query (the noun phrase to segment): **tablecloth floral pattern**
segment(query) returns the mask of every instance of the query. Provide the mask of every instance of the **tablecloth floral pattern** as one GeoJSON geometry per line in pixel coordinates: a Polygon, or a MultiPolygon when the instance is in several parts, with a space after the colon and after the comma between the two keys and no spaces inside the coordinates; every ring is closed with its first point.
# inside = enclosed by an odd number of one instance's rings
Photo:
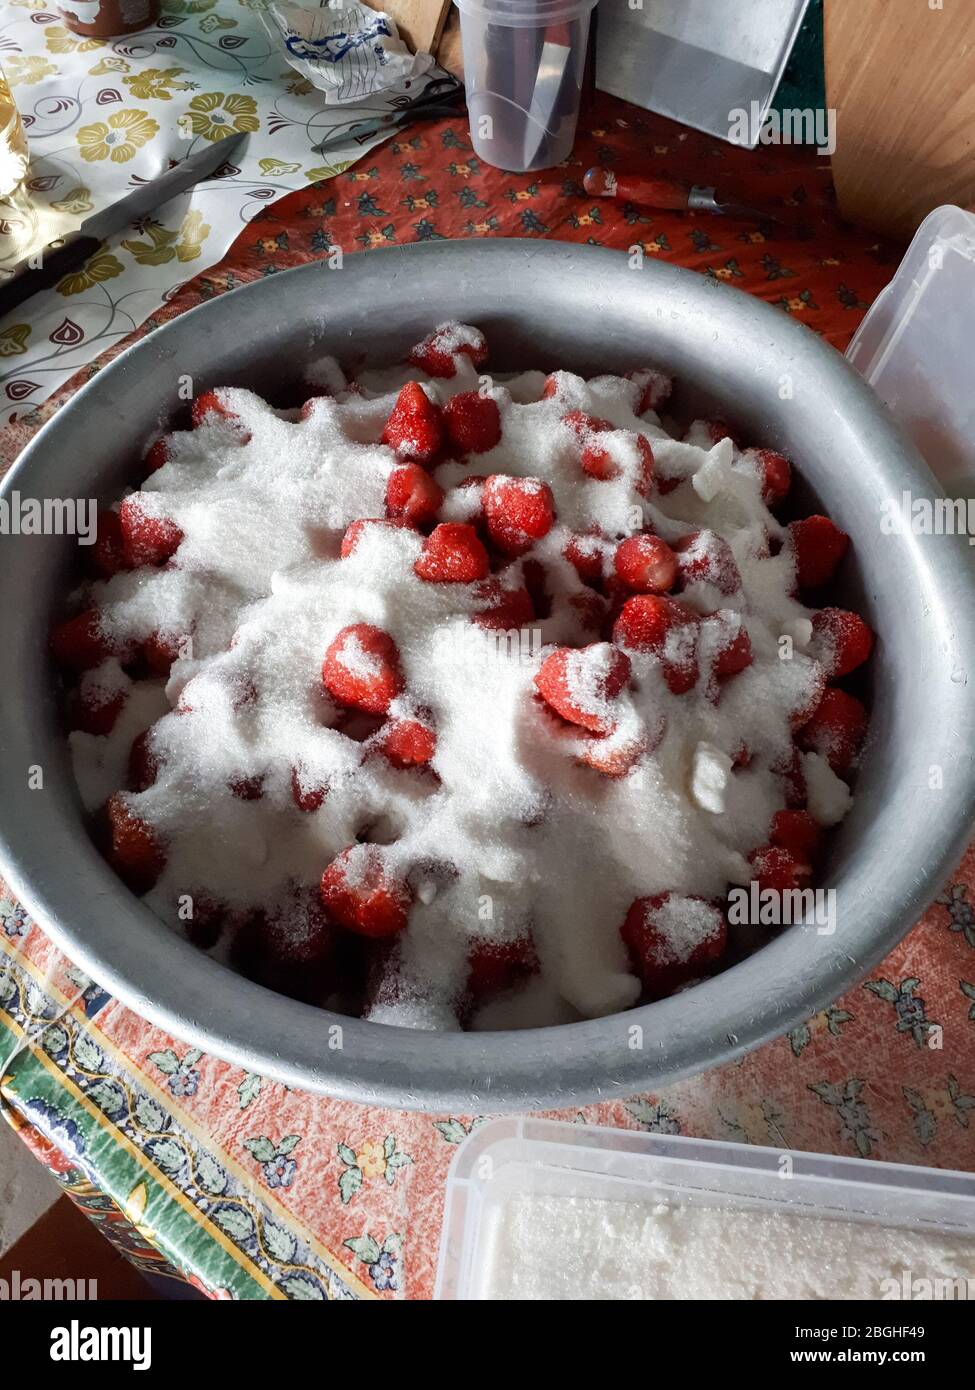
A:
{"type": "MultiPolygon", "coordinates": [[[[395,1113],[305,1095],[217,1060],[147,1024],[78,973],[9,895],[0,899],[0,1105],[81,1204],[142,1267],[187,1279],[217,1298],[427,1298],[432,1293],[446,1168],[476,1118],[395,1113]]],[[[841,223],[834,209],[827,161],[797,149],[735,150],[601,96],[584,118],[574,158],[560,169],[533,176],[502,174],[474,158],[462,120],[417,128],[330,181],[263,210],[223,262],[174,294],[147,327],[240,283],[325,254],[335,244],[347,250],[449,236],[519,235],[631,248],[740,285],[809,324],[841,349],[892,272],[901,252],[841,223]],[[802,236],[689,214],[657,213],[586,197],[581,172],[597,160],[730,189],[752,202],[787,206],[807,230],[802,236]]],[[[946,1167],[975,1169],[975,846],[903,943],[860,985],[788,1035],[734,1062],[651,1094],[568,1112],[568,1119],[946,1167]]],[[[8,462],[80,378],[43,406],[18,416],[0,438],[8,462]]]]}

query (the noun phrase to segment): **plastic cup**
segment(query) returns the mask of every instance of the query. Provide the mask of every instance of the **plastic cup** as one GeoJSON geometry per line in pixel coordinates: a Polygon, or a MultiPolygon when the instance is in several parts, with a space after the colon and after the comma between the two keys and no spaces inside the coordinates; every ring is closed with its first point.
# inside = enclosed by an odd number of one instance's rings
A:
{"type": "Polygon", "coordinates": [[[473,147],[477,156],[495,167],[517,172],[549,168],[565,160],[572,149],[578,114],[591,13],[597,0],[454,0],[460,12],[466,91],[473,147]]]}

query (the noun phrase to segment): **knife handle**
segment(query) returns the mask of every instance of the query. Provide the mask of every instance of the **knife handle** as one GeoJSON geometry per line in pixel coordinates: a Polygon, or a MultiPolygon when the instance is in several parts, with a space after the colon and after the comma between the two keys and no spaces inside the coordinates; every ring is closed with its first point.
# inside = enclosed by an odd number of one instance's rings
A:
{"type": "Polygon", "coordinates": [[[98,248],[100,243],[98,238],[75,231],[50,243],[16,265],[6,280],[0,283],[0,319],[41,290],[53,287],[66,275],[78,269],[98,248]]]}
{"type": "Polygon", "coordinates": [[[611,170],[597,167],[587,170],[584,180],[584,188],[591,195],[610,197],[640,205],[660,209],[685,210],[688,205],[688,190],[679,184],[666,180],[650,178],[638,175],[618,174],[611,170]]]}

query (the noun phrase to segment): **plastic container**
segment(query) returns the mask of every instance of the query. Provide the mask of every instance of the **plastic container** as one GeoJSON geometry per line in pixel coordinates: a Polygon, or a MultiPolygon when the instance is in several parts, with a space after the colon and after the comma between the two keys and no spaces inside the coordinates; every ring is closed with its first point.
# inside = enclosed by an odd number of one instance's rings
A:
{"type": "Polygon", "coordinates": [[[934,474],[951,497],[975,497],[975,394],[970,349],[975,332],[975,214],[948,204],[933,211],[921,225],[891,283],[881,292],[850,344],[846,357],[880,396],[913,439],[934,474]]]}
{"type": "Polygon", "coordinates": [[[473,147],[479,158],[496,167],[515,172],[544,169],[562,162],[571,152],[577,122],[593,0],[455,0],[460,11],[466,93],[473,147]]]}
{"type": "MultiPolygon", "coordinates": [[[[435,1298],[447,1300],[489,1298],[497,1223],[511,1197],[528,1193],[567,1198],[594,1197],[613,1202],[640,1202],[785,1211],[791,1214],[909,1229],[939,1238],[962,1237],[972,1241],[972,1266],[975,1270],[975,1175],[738,1144],[594,1127],[514,1116],[492,1121],[475,1130],[458,1151],[449,1173],[435,1298]]],[[[589,1252],[563,1247],[566,1259],[589,1252]]]]}

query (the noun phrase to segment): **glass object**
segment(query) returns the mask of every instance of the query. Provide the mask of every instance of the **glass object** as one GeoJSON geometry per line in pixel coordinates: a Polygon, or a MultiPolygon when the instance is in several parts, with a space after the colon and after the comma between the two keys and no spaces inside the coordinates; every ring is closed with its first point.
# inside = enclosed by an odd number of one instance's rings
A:
{"type": "Polygon", "coordinates": [[[28,167],[28,153],[27,142],[19,112],[7,81],[0,68],[0,198],[6,198],[22,183],[28,167]]]}
{"type": "Polygon", "coordinates": [[[67,27],[76,33],[85,37],[103,38],[133,33],[157,21],[160,14],[161,5],[160,0],[67,0],[58,6],[67,27]]]}

